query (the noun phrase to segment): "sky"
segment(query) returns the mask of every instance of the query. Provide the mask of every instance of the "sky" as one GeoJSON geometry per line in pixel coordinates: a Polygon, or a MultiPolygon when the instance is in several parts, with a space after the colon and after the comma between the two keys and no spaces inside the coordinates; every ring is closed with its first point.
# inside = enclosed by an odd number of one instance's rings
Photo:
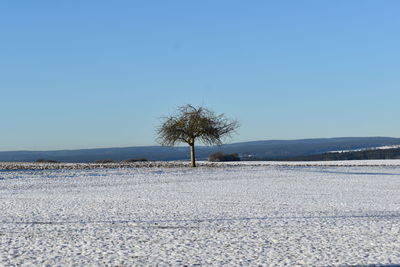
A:
{"type": "Polygon", "coordinates": [[[394,0],[314,0],[238,1],[234,0],[170,1],[112,1],[90,0],[48,1],[37,0],[33,1],[0,1],[0,151],[17,150],[45,150],[156,145],[156,128],[161,124],[161,118],[173,114],[178,107],[187,104],[202,106],[240,121],[240,127],[228,143],[259,140],[315,138],[354,136],[383,136],[400,137],[400,1],[394,0]]]}

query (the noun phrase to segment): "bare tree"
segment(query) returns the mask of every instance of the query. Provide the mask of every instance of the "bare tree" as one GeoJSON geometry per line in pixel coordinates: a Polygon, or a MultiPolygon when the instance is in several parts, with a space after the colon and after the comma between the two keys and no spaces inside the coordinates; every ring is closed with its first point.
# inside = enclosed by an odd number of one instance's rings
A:
{"type": "Polygon", "coordinates": [[[195,141],[199,140],[203,143],[209,145],[221,145],[223,137],[229,137],[239,125],[238,121],[227,119],[224,114],[217,115],[213,112],[203,107],[196,108],[191,105],[186,105],[178,108],[178,114],[164,118],[162,123],[158,130],[158,140],[163,145],[173,146],[178,143],[186,143],[190,146],[191,162],[191,167],[196,167],[195,156],[195,141]]]}

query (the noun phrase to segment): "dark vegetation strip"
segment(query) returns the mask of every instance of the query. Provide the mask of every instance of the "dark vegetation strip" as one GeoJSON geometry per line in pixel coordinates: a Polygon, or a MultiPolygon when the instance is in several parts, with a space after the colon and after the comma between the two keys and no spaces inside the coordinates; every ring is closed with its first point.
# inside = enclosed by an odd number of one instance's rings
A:
{"type": "MultiPolygon", "coordinates": [[[[189,168],[190,166],[188,162],[184,161],[185,162],[154,162],[132,163],[37,163],[15,162],[0,162],[0,172],[9,171],[24,171],[47,170],[74,170],[97,169],[118,169],[141,168],[189,168]]],[[[333,161],[328,163],[328,162],[321,164],[310,162],[300,162],[296,163],[284,162],[255,162],[237,162],[233,165],[228,163],[199,162],[198,167],[221,167],[225,168],[238,167],[255,167],[259,166],[270,167],[377,167],[400,166],[389,162],[387,163],[378,163],[360,164],[350,161],[338,164],[333,161]]]]}
{"type": "Polygon", "coordinates": [[[391,214],[376,214],[354,215],[332,215],[312,216],[314,215],[306,216],[284,216],[250,217],[228,218],[215,218],[193,219],[183,219],[147,220],[105,220],[83,221],[4,221],[0,222],[0,224],[9,224],[36,225],[51,225],[74,224],[118,224],[137,223],[141,224],[143,223],[147,224],[172,223],[195,223],[210,222],[208,223],[223,221],[233,222],[236,221],[254,221],[277,220],[309,220],[332,219],[373,219],[382,220],[380,219],[389,220],[400,220],[400,213],[393,213],[391,214]]]}

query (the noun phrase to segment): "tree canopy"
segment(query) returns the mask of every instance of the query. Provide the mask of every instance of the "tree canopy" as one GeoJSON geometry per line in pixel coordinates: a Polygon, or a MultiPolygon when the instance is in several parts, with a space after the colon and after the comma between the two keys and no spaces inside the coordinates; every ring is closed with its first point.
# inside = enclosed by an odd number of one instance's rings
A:
{"type": "Polygon", "coordinates": [[[230,120],[226,118],[224,114],[217,115],[213,112],[203,107],[195,107],[191,105],[186,105],[178,108],[177,114],[164,118],[162,123],[158,130],[158,139],[161,144],[172,146],[178,143],[185,143],[189,144],[191,151],[191,158],[192,166],[195,167],[195,155],[194,146],[196,139],[207,145],[221,145],[224,138],[229,137],[232,135],[239,125],[238,120],[230,120]]]}

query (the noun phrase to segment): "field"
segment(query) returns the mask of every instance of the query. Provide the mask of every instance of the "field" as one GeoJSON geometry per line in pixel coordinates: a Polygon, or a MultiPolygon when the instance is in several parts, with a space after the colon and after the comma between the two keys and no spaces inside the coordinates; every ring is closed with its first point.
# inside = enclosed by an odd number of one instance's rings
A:
{"type": "Polygon", "coordinates": [[[202,266],[258,266],[330,266],[367,265],[389,266],[400,263],[400,161],[370,161],[291,163],[204,164],[198,168],[156,165],[151,167],[91,169],[24,170],[0,171],[0,266],[71,266],[141,266],[145,265],[202,266]]]}

